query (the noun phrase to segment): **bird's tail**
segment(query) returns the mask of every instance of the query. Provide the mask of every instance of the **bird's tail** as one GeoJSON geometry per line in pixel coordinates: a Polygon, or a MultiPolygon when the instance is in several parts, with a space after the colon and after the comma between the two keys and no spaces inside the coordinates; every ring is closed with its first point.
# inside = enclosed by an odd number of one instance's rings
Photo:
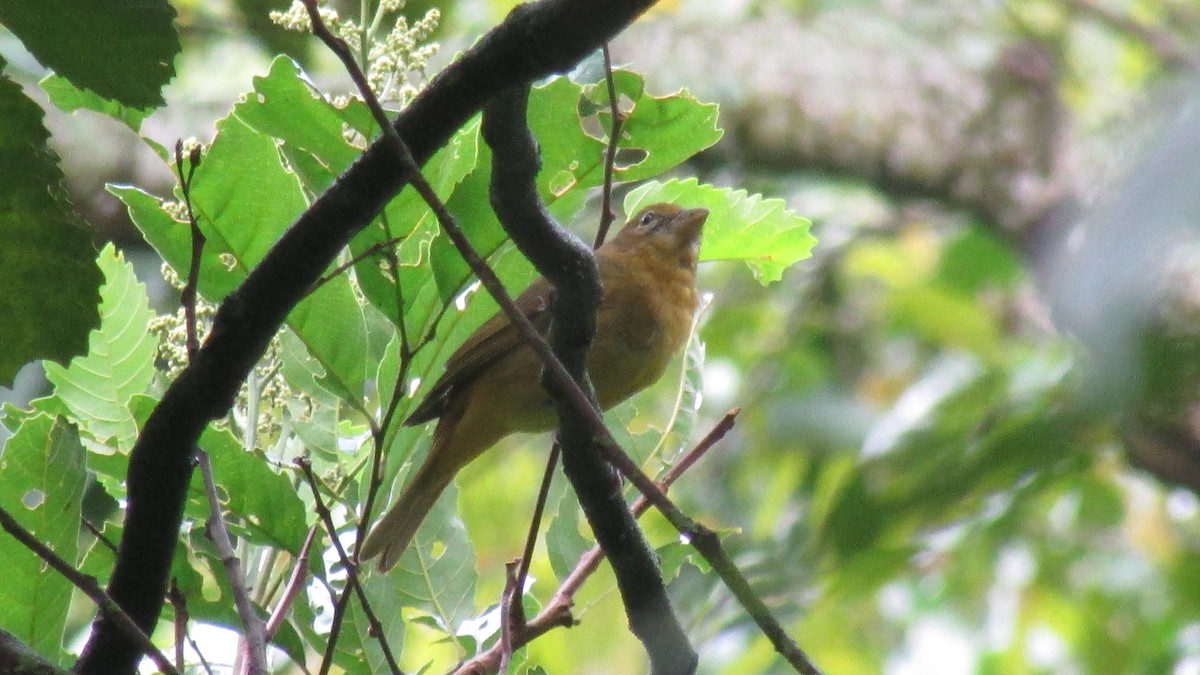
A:
{"type": "Polygon", "coordinates": [[[444,447],[450,434],[438,433],[442,431],[440,424],[430,451],[425,461],[397,500],[371,530],[359,551],[359,558],[363,561],[379,556],[379,569],[384,572],[391,569],[411,543],[420,526],[461,466],[446,466],[444,447]]]}

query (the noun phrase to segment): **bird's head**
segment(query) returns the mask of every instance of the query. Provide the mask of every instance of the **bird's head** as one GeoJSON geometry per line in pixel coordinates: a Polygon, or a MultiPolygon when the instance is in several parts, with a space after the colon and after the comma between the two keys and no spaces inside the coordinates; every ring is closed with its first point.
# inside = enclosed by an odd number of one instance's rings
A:
{"type": "Polygon", "coordinates": [[[704,208],[685,209],[670,203],[658,203],[644,208],[631,218],[609,245],[619,249],[645,248],[664,258],[677,259],[680,266],[694,269],[697,262],[702,228],[710,212],[704,208]]]}

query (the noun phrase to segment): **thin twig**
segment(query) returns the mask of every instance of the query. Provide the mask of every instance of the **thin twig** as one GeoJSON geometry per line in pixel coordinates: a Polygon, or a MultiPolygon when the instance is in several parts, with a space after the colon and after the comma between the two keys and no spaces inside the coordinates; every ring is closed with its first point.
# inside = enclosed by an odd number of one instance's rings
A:
{"type": "Polygon", "coordinates": [[[349,260],[339,265],[329,272],[321,276],[312,286],[308,292],[310,294],[367,258],[386,250],[403,241],[405,237],[394,237],[381,242],[377,242],[349,260]]]}
{"type": "Polygon", "coordinates": [[[319,489],[319,483],[312,471],[311,463],[305,458],[299,458],[296,463],[302,471],[312,493],[316,510],[347,574],[348,583],[358,597],[364,613],[369,623],[371,632],[377,639],[391,672],[398,675],[401,671],[391,649],[382,625],[372,608],[358,577],[357,568],[351,561],[340,541],[336,527],[319,489]]]}
{"type": "Polygon", "coordinates": [[[195,641],[187,630],[187,626],[190,620],[190,615],[187,605],[187,598],[178,588],[174,578],[172,578],[168,592],[168,599],[173,608],[176,630],[176,657],[179,669],[183,672],[184,648],[185,642],[191,647],[199,660],[202,668],[209,675],[213,675],[212,668],[195,641]]]}
{"type": "Polygon", "coordinates": [[[162,672],[177,675],[179,671],[172,665],[170,661],[150,640],[146,634],[140,630],[130,617],[105,592],[94,577],[83,574],[70,565],[20,524],[6,509],[0,506],[0,526],[38,557],[49,565],[92,600],[104,614],[116,623],[127,636],[139,645],[162,672]]]}
{"type": "Polygon", "coordinates": [[[257,613],[246,586],[240,560],[236,554],[224,520],[211,462],[207,453],[197,447],[197,457],[210,507],[210,517],[206,529],[217,550],[231,586],[236,608],[244,628],[246,671],[252,675],[263,675],[267,674],[266,659],[266,641],[263,622],[257,613]]]}
{"type": "Polygon", "coordinates": [[[334,602],[334,613],[326,645],[318,675],[328,675],[334,663],[334,659],[341,628],[344,623],[344,617],[349,605],[349,601],[352,596],[348,587],[339,595],[330,587],[330,593],[334,602]]]}
{"type": "Polygon", "coordinates": [[[186,629],[189,618],[184,594],[179,590],[176,580],[172,578],[168,591],[168,600],[173,609],[174,644],[175,650],[175,665],[178,670],[183,671],[185,658],[186,629]]]}
{"type": "Polygon", "coordinates": [[[106,537],[103,534],[101,530],[87,519],[83,518],[81,520],[84,526],[97,540],[100,544],[115,554],[118,550],[116,545],[106,537]]]}
{"type": "MultiPolygon", "coordinates": [[[[238,613],[244,627],[243,636],[247,671],[252,675],[266,675],[266,643],[262,622],[255,609],[243,576],[240,562],[234,550],[224,519],[210,459],[205,451],[197,447],[196,453],[210,507],[210,517],[207,530],[220,556],[228,577],[238,613]]],[[[192,257],[185,286],[181,294],[181,302],[184,306],[187,340],[186,348],[189,359],[194,358],[199,348],[196,321],[196,306],[200,269],[200,260],[205,242],[192,207],[190,189],[194,172],[200,161],[199,147],[194,147],[190,155],[189,172],[184,173],[182,151],[182,142],[176,142],[176,167],[189,219],[192,244],[192,257]]],[[[237,660],[242,659],[243,651],[239,650],[237,660]]]]}
{"type": "Polygon", "coordinates": [[[612,191],[614,175],[615,158],[624,121],[624,115],[620,109],[613,76],[611,58],[607,43],[602,48],[606,82],[612,119],[604,161],[604,175],[600,221],[593,247],[598,248],[603,244],[616,215],[612,207],[612,191]]]}
{"type": "Polygon", "coordinates": [[[276,605],[266,623],[265,628],[266,635],[269,639],[275,635],[286,619],[296,598],[303,590],[308,577],[308,568],[310,551],[318,531],[315,525],[310,528],[299,553],[295,560],[292,572],[285,586],[281,599],[276,605]]]}
{"type": "MultiPolygon", "coordinates": [[[[555,441],[552,445],[547,461],[536,502],[534,512],[531,517],[524,550],[521,557],[518,571],[515,578],[518,597],[523,593],[544,512],[551,484],[555,474],[561,450],[559,443],[555,441]]],[[[516,626],[522,626],[526,619],[522,602],[513,603],[510,613],[505,616],[506,621],[516,626]]]]}
{"type": "MultiPolygon", "coordinates": [[[[373,519],[373,509],[383,484],[384,454],[404,390],[412,363],[413,349],[410,339],[404,309],[404,300],[399,261],[393,249],[389,247],[383,251],[391,273],[395,290],[396,314],[396,323],[400,340],[399,349],[399,366],[387,408],[378,426],[372,428],[372,440],[373,444],[371,472],[366,497],[359,517],[353,551],[354,560],[357,564],[361,544],[365,541],[368,528],[373,519]]],[[[385,211],[381,216],[381,224],[386,235],[391,239],[390,225],[385,211]]]]}
{"type": "Polygon", "coordinates": [[[517,569],[522,561],[510,561],[505,563],[505,587],[502,593],[501,606],[501,634],[498,642],[500,659],[498,668],[500,672],[509,672],[509,667],[514,649],[513,644],[514,635],[524,629],[524,608],[514,609],[523,605],[523,584],[518,578],[517,569]]]}
{"type": "Polygon", "coordinates": [[[797,643],[788,636],[724,550],[716,533],[684,514],[627,455],[623,453],[610,436],[601,440],[600,444],[610,462],[635,485],[642,494],[706,560],[767,637],[775,648],[797,671],[806,675],[818,675],[820,671],[797,643]]]}
{"type": "MultiPolygon", "coordinates": [[[[371,520],[374,503],[382,483],[383,454],[387,439],[412,359],[412,353],[404,318],[398,261],[389,246],[385,248],[397,288],[397,322],[401,337],[401,368],[394,385],[391,400],[380,425],[372,424],[373,448],[369,486],[362,512],[356,526],[356,537],[353,550],[355,561],[371,520]]],[[[313,33],[339,58],[372,112],[376,122],[385,136],[404,145],[367,81],[366,77],[346,42],[331,33],[320,16],[316,0],[303,0],[313,28],[313,33]]],[[[357,577],[357,567],[345,553],[339,541],[331,519],[326,511],[324,518],[331,538],[347,570],[348,575],[393,672],[400,672],[380,623],[376,619],[357,577]]],[[[336,603],[329,641],[320,672],[326,673],[332,664],[333,648],[337,641],[348,605],[349,593],[347,589],[336,603]]],[[[306,463],[301,465],[313,491],[319,507],[324,508],[310,467],[306,463]]],[[[420,178],[419,168],[414,172],[420,178]]],[[[409,155],[410,164],[416,165],[409,155]]]]}
{"type": "Polygon", "coordinates": [[[206,240],[198,225],[198,221],[193,209],[191,197],[191,185],[194,174],[200,163],[202,155],[198,145],[193,147],[189,154],[188,171],[184,171],[183,148],[182,140],[177,140],[175,147],[175,156],[176,170],[184,203],[188,214],[192,246],[190,263],[185,285],[181,292],[180,301],[185,313],[186,341],[186,348],[189,359],[199,350],[199,341],[197,331],[196,308],[201,259],[206,240]]]}
{"type": "MultiPolygon", "coordinates": [[[[579,558],[572,571],[560,585],[551,599],[537,616],[523,625],[520,631],[515,631],[507,647],[502,647],[499,643],[459,666],[455,672],[460,675],[479,675],[501,672],[502,649],[517,649],[556,627],[570,627],[574,622],[571,610],[574,596],[586,581],[598,568],[604,557],[602,549],[597,545],[579,558]]],[[[741,409],[736,408],[729,411],[706,436],[664,474],[659,484],[665,491],[731,430],[741,409]]],[[[640,496],[629,509],[638,517],[650,507],[649,501],[640,496]]]]}

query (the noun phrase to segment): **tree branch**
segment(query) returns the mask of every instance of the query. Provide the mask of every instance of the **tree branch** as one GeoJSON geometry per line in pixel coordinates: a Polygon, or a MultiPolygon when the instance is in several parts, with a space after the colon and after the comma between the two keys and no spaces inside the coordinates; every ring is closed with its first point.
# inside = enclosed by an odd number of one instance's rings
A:
{"type": "MultiPolygon", "coordinates": [[[[597,264],[589,246],[554,222],[538,196],[535,179],[541,163],[537,148],[525,121],[529,87],[522,87],[495,98],[485,107],[482,134],[494,153],[489,194],[495,211],[515,244],[556,289],[550,340],[556,357],[587,396],[590,407],[598,416],[598,404],[587,373],[587,355],[595,330],[602,291],[597,264]]],[[[612,566],[632,631],[646,647],[655,673],[693,673],[698,660],[668,600],[665,587],[653,553],[622,498],[620,478],[599,453],[591,421],[585,418],[555,377],[548,375],[542,381],[554,398],[560,425],[559,434],[564,470],[578,496],[585,515],[612,566]]]]}
{"type": "MultiPolygon", "coordinates": [[[[508,648],[515,650],[556,627],[573,625],[571,609],[575,595],[585,582],[598,568],[604,556],[602,549],[597,545],[580,557],[571,573],[561,583],[553,597],[533,619],[525,623],[512,636],[508,648]]],[[[666,472],[658,485],[665,491],[732,429],[740,408],[736,408],[729,411],[699,443],[666,472]]],[[[453,675],[482,675],[503,672],[502,665],[504,645],[498,642],[488,650],[459,665],[453,675]]],[[[650,506],[650,501],[641,495],[630,509],[635,517],[640,517],[650,506]]]]}
{"type": "MultiPolygon", "coordinates": [[[[386,137],[373,144],[297,221],[219,309],[211,335],[192,362],[168,390],[145,425],[131,454],[128,475],[128,502],[123,537],[109,587],[109,593],[143,631],[151,631],[159,618],[193,464],[192,449],[207,423],[228,411],[239,387],[289,313],[349,240],[362,229],[405,184],[406,174],[394,161],[392,142],[386,137]]],[[[607,41],[651,5],[654,0],[615,0],[601,4],[583,0],[544,0],[520,7],[437,77],[399,116],[393,126],[418,163],[424,163],[493,96],[510,87],[567,69],[607,41]]],[[[100,615],[76,669],[80,673],[134,673],[143,647],[127,637],[106,615],[100,615]]]]}
{"type": "Polygon", "coordinates": [[[7,532],[75,586],[91,599],[99,608],[102,615],[110,617],[114,625],[129,639],[144,648],[161,672],[174,675],[178,672],[163,653],[152,643],[146,633],[141,630],[112,598],[101,588],[94,577],[81,573],[69,564],[27,530],[4,508],[0,507],[0,528],[7,532]]]}

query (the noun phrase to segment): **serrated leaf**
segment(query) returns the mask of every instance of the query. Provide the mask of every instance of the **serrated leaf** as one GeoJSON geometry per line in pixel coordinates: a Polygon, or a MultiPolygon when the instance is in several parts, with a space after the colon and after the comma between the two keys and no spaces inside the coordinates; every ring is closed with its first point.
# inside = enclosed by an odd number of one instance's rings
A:
{"type": "Polygon", "coordinates": [[[267,75],[253,78],[254,94],[245,96],[234,108],[234,114],[252,128],[280,140],[289,151],[301,151],[318,158],[330,176],[340,175],[361,154],[361,150],[348,143],[343,134],[343,126],[346,122],[345,112],[322,97],[304,77],[299,66],[287,56],[278,56],[272,62],[267,75]]]}
{"type": "Polygon", "coordinates": [[[81,88],[90,89],[102,97],[119,101],[125,105],[140,108],[156,106],[163,104],[161,89],[174,75],[173,60],[180,51],[178,36],[173,25],[177,13],[167,0],[60,0],[48,3],[19,0],[1,0],[0,5],[0,22],[21,40],[25,46],[41,63],[81,88]]]}
{"type": "MultiPolygon", "coordinates": [[[[75,429],[62,418],[39,414],[24,421],[0,452],[0,505],[40,541],[46,544],[71,565],[77,558],[76,544],[85,476],[84,452],[75,429]]],[[[62,653],[63,632],[73,587],[65,578],[49,570],[40,558],[10,536],[0,536],[0,567],[4,572],[4,583],[0,585],[0,626],[50,659],[59,659],[62,653]]]]}
{"type": "MultiPolygon", "coordinates": [[[[614,169],[616,181],[627,182],[648,179],[676,166],[719,141],[724,133],[717,127],[718,105],[701,103],[685,89],[665,96],[653,96],[645,93],[643,76],[630,71],[619,70],[612,73],[618,96],[628,97],[630,108],[623,123],[618,148],[634,158],[622,161],[620,153],[614,169]]],[[[611,127],[611,116],[608,105],[606,85],[593,85],[588,92],[600,107],[599,117],[606,131],[611,127]]]]}
{"type": "MultiPolygon", "coordinates": [[[[274,139],[254,131],[232,115],[218,123],[218,134],[195,175],[192,195],[201,230],[208,239],[201,259],[200,292],[211,301],[220,302],[239,285],[306,205],[296,176],[282,166],[274,139]]],[[[349,281],[341,274],[315,290],[292,310],[286,322],[327,371],[326,384],[341,396],[360,397],[365,378],[367,339],[363,315],[349,281]]],[[[125,202],[136,225],[157,252],[177,270],[187,270],[191,256],[191,233],[188,225],[175,219],[158,199],[134,188],[110,187],[111,191],[125,202]]]]}
{"type": "MultiPolygon", "coordinates": [[[[490,204],[489,195],[490,170],[482,167],[490,164],[492,155],[487,146],[481,146],[479,153],[480,168],[466,176],[456,189],[447,204],[458,221],[463,231],[478,252],[485,257],[496,251],[508,238],[490,204]]],[[[437,237],[429,248],[430,263],[442,303],[448,302],[461,291],[463,285],[471,275],[470,269],[456,248],[447,237],[437,237]]]]}
{"type": "MultiPolygon", "coordinates": [[[[43,112],[7,76],[0,79],[0,166],[0,317],[0,386],[10,385],[18,370],[28,362],[41,358],[64,362],[86,349],[88,332],[97,325],[101,275],[95,264],[96,252],[89,233],[72,210],[61,187],[63,178],[56,155],[47,144],[49,134],[42,123],[43,112]]],[[[0,57],[0,69],[6,63],[0,57]]]]}
{"type": "Polygon", "coordinates": [[[691,208],[704,207],[709,209],[710,215],[705,226],[701,249],[701,260],[743,260],[750,266],[756,277],[764,285],[781,279],[783,271],[796,262],[809,256],[816,240],[810,233],[811,222],[787,209],[784,200],[699,183],[694,177],[683,180],[653,181],[638,187],[627,195],[624,204],[626,213],[634,213],[644,206],[659,202],[670,202],[691,208]]]}
{"type": "Polygon", "coordinates": [[[154,353],[158,344],[147,328],[155,313],[149,308],[145,287],[137,279],[130,264],[110,243],[101,252],[97,260],[105,278],[100,301],[101,322],[99,328],[90,334],[88,354],[73,359],[67,369],[52,362],[45,363],[46,376],[55,387],[55,394],[67,407],[86,433],[101,444],[112,442],[117,450],[125,454],[131,449],[137,436],[137,425],[128,406],[132,397],[145,392],[154,377],[154,353]]]}
{"type": "MultiPolygon", "coordinates": [[[[578,115],[581,99],[598,112],[604,130],[610,129],[606,86],[598,85],[583,87],[563,76],[531,90],[528,115],[529,125],[539,142],[543,164],[538,186],[555,215],[562,218],[574,212],[573,207],[555,211],[556,202],[573,194],[572,207],[580,206],[588,188],[602,185],[607,139],[593,136],[585,132],[578,115]]],[[[717,106],[700,102],[685,91],[657,97],[645,93],[643,77],[630,71],[615,71],[614,82],[619,97],[623,97],[625,118],[619,148],[622,155],[637,158],[616,162],[613,179],[618,183],[645,179],[674,167],[719,140],[722,134],[716,126],[717,106]]]]}

